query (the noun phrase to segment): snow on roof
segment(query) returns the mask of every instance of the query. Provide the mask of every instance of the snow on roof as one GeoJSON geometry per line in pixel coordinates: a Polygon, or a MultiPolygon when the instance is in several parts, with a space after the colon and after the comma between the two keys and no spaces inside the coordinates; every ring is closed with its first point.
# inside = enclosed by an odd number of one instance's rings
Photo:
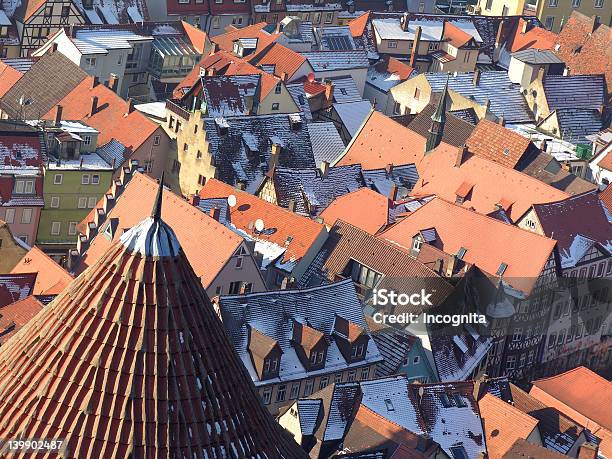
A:
{"type": "Polygon", "coordinates": [[[144,20],[139,10],[133,5],[132,5],[127,8],[127,12],[133,22],[143,22],[144,20]]]}
{"type": "Polygon", "coordinates": [[[144,257],[174,257],[178,256],[180,249],[180,244],[174,232],[169,225],[158,219],[152,217],[148,217],[123,234],[120,239],[121,243],[129,250],[133,252],[138,253],[144,257]]]}
{"type": "Polygon", "coordinates": [[[382,358],[373,340],[368,343],[365,360],[349,363],[344,358],[332,336],[336,315],[341,316],[367,331],[368,329],[360,302],[351,279],[336,283],[300,290],[285,290],[220,297],[219,303],[222,319],[232,343],[256,385],[303,379],[308,376],[342,370],[380,361],[382,358]],[[306,324],[324,334],[330,343],[327,351],[325,364],[322,370],[308,371],[301,362],[292,341],[294,321],[306,324]],[[253,327],[263,334],[277,341],[283,352],[280,362],[279,377],[260,381],[251,359],[248,347],[249,337],[249,327],[253,327]]]}
{"type": "Polygon", "coordinates": [[[96,153],[90,153],[86,154],[81,154],[80,159],[68,160],[63,159],[58,162],[55,158],[50,158],[48,166],[48,170],[98,170],[102,171],[107,170],[112,170],[111,165],[104,160],[101,156],[96,153]]]}
{"type": "Polygon", "coordinates": [[[340,70],[346,70],[369,67],[369,61],[366,53],[362,50],[353,50],[351,51],[323,51],[305,52],[301,53],[309,62],[315,72],[322,72],[340,70]]]}
{"type": "Polygon", "coordinates": [[[370,102],[365,100],[360,101],[344,103],[334,103],[333,106],[343,124],[351,136],[355,135],[366,118],[372,109],[372,106],[370,102]]]}
{"type": "Polygon", "coordinates": [[[2,10],[0,10],[0,12],[4,12],[6,16],[10,17],[11,19],[14,15],[16,10],[21,6],[22,0],[4,0],[1,2],[2,6],[2,10]]]}
{"type": "Polygon", "coordinates": [[[78,121],[68,121],[62,120],[60,123],[62,129],[71,133],[94,134],[98,134],[99,131],[85,124],[78,121]]]}
{"type": "Polygon", "coordinates": [[[331,163],[338,158],[345,148],[345,146],[333,122],[318,122],[307,124],[308,131],[310,136],[316,166],[319,167],[324,160],[331,163]]]}
{"type": "Polygon", "coordinates": [[[146,115],[152,116],[156,118],[165,119],[166,117],[166,102],[164,101],[162,102],[155,102],[140,104],[135,105],[135,108],[146,115]]]}
{"type": "Polygon", "coordinates": [[[355,82],[351,76],[340,77],[332,78],[333,85],[334,89],[333,96],[335,102],[340,103],[353,102],[362,101],[363,99],[355,83],[355,82]]]}
{"type": "Polygon", "coordinates": [[[10,20],[4,10],[0,9],[0,26],[11,26],[12,24],[10,20]]]}
{"type": "Polygon", "coordinates": [[[110,30],[101,29],[97,30],[81,30],[76,33],[76,37],[72,39],[76,46],[82,54],[107,54],[110,49],[132,49],[132,42],[141,41],[152,41],[154,37],[140,35],[128,30],[110,30]]]}
{"type": "Polygon", "coordinates": [[[319,399],[314,400],[308,399],[299,399],[297,403],[300,427],[302,435],[314,435],[315,432],[318,426],[318,421],[323,402],[319,399]]]}
{"type": "Polygon", "coordinates": [[[121,143],[115,139],[111,139],[110,141],[103,145],[97,148],[96,153],[106,162],[112,166],[114,160],[115,170],[121,166],[124,162],[125,158],[126,147],[121,143]]]}

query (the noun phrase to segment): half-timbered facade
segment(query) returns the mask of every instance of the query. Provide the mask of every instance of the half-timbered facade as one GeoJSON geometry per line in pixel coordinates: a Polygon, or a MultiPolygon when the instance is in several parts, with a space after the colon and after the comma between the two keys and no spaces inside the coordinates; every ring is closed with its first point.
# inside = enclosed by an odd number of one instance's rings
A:
{"type": "Polygon", "coordinates": [[[71,24],[84,24],[86,20],[79,10],[74,2],[70,0],[48,0],[43,2],[30,0],[31,1],[24,1],[19,9],[15,12],[15,19],[20,39],[20,52],[21,56],[29,56],[34,50],[43,45],[49,35],[56,32],[59,28],[68,26],[71,24]]]}

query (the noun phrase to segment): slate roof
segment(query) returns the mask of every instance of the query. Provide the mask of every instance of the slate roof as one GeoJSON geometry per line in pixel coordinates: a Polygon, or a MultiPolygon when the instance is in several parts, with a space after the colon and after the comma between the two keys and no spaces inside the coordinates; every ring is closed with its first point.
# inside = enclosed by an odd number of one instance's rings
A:
{"type": "Polygon", "coordinates": [[[333,84],[333,96],[334,102],[340,103],[357,102],[363,100],[355,83],[355,82],[351,76],[347,76],[343,77],[336,77],[330,78],[333,84]]]}
{"type": "Polygon", "coordinates": [[[316,215],[324,209],[336,198],[364,186],[364,182],[361,173],[361,168],[358,164],[350,166],[344,166],[330,167],[325,178],[320,170],[315,168],[305,169],[298,169],[277,167],[274,172],[274,183],[278,204],[282,207],[288,207],[289,200],[293,199],[296,205],[296,211],[308,215],[312,214],[316,215]]]}
{"type": "MultiPolygon", "coordinates": [[[[297,106],[299,107],[305,118],[308,122],[309,127],[312,121],[312,115],[310,107],[306,93],[303,84],[299,83],[293,84],[287,84],[286,87],[293,99],[297,106]]],[[[330,142],[334,143],[332,138],[331,140],[331,133],[330,135],[330,142]]],[[[311,140],[312,142],[312,135],[311,140]]],[[[313,151],[314,153],[314,146],[313,151]]]]}
{"type": "Polygon", "coordinates": [[[50,257],[37,247],[35,246],[28,251],[16,265],[12,268],[11,273],[16,274],[37,273],[36,280],[32,293],[35,295],[56,295],[61,293],[73,279],[71,275],[50,257]]]}
{"type": "Polygon", "coordinates": [[[0,274],[0,307],[3,307],[12,303],[22,300],[32,294],[34,287],[37,274],[35,273],[11,274],[0,274]]]}
{"type": "Polygon", "coordinates": [[[345,128],[346,128],[350,136],[354,136],[357,132],[362,124],[367,118],[369,114],[373,109],[371,103],[365,100],[343,103],[334,103],[333,107],[345,128]]]}
{"type": "Polygon", "coordinates": [[[42,310],[43,306],[32,294],[23,299],[2,307],[0,307],[0,346],[7,342],[8,339],[16,333],[30,320],[38,313],[42,310]]]}
{"type": "Polygon", "coordinates": [[[585,254],[589,247],[583,247],[584,238],[600,243],[606,249],[612,252],[612,225],[608,222],[608,218],[596,191],[595,190],[567,198],[563,200],[544,204],[534,204],[533,208],[545,235],[556,240],[562,268],[573,267],[585,254]]]}
{"type": "Polygon", "coordinates": [[[464,326],[454,330],[455,335],[451,336],[437,333],[432,333],[430,339],[432,352],[438,375],[441,381],[445,382],[460,381],[465,381],[486,356],[492,345],[492,338],[479,334],[472,329],[464,326]]]}
{"type": "MultiPolygon", "coordinates": [[[[520,85],[511,82],[506,71],[482,71],[478,86],[473,85],[473,72],[466,72],[449,75],[449,89],[458,93],[465,97],[475,100],[479,105],[485,105],[487,100],[490,101],[490,110],[496,117],[503,117],[509,123],[527,123],[532,121],[532,115],[523,96],[520,91],[520,85]]],[[[434,92],[442,92],[448,76],[443,73],[426,73],[425,75],[434,92]]]]}
{"type": "Polygon", "coordinates": [[[311,143],[316,167],[320,167],[321,163],[325,161],[331,163],[340,156],[344,150],[345,146],[333,122],[317,122],[307,124],[307,128],[309,133],[311,143]]]}
{"type": "Polygon", "coordinates": [[[312,400],[310,399],[299,399],[297,403],[300,427],[302,435],[313,435],[320,423],[323,412],[323,405],[321,399],[312,400]]]}
{"type": "Polygon", "coordinates": [[[371,335],[375,342],[384,360],[376,366],[376,377],[386,377],[396,375],[399,369],[403,364],[404,360],[412,347],[419,338],[402,329],[390,327],[382,326],[368,318],[368,324],[370,325],[371,335]]]}
{"type": "Polygon", "coordinates": [[[357,69],[369,67],[369,62],[366,53],[362,50],[352,50],[350,51],[320,51],[304,52],[300,53],[309,61],[315,72],[325,72],[332,71],[357,69]]]}
{"type": "MultiPolygon", "coordinates": [[[[300,285],[318,285],[333,281],[338,277],[350,277],[349,267],[353,261],[369,267],[383,276],[376,287],[392,289],[399,293],[420,291],[421,288],[434,292],[431,300],[434,306],[443,301],[450,293],[452,288],[445,279],[440,277],[430,269],[410,256],[409,252],[381,238],[376,237],[354,226],[342,221],[338,221],[330,230],[328,238],[300,281],[300,285]]],[[[410,306],[397,306],[395,313],[409,312],[422,313],[422,307],[410,306]]]]}
{"type": "Polygon", "coordinates": [[[559,126],[559,131],[558,136],[568,141],[573,144],[591,144],[587,136],[596,134],[602,130],[603,124],[601,115],[599,110],[574,108],[564,108],[555,110],[559,126]]]}
{"type": "Polygon", "coordinates": [[[46,54],[33,64],[29,71],[24,74],[4,95],[0,101],[0,108],[13,118],[20,119],[21,107],[18,102],[25,93],[27,99],[32,101],[26,108],[26,118],[39,119],[48,112],[62,99],[80,83],[87,78],[88,74],[61,53],[46,54]],[[53,79],[48,77],[54,75],[53,79]]]}
{"type": "Polygon", "coordinates": [[[211,117],[229,117],[251,115],[253,100],[250,107],[247,103],[247,97],[254,98],[260,83],[260,75],[235,75],[233,76],[204,76],[200,79],[202,86],[203,94],[203,98],[206,104],[206,116],[211,117]]]}
{"type": "Polygon", "coordinates": [[[384,168],[362,170],[362,175],[364,179],[366,186],[376,191],[386,197],[390,197],[391,189],[394,184],[397,188],[397,199],[405,198],[417,183],[419,176],[416,166],[413,164],[398,165],[388,166],[384,168]]]}
{"type": "Polygon", "coordinates": [[[406,63],[387,55],[383,59],[368,69],[366,83],[371,85],[380,90],[386,93],[393,87],[408,79],[416,74],[416,70],[411,67],[406,63]]]}
{"type": "Polygon", "coordinates": [[[514,52],[512,56],[522,62],[530,64],[563,64],[563,60],[558,57],[550,50],[541,50],[531,48],[520,51],[514,52]]]}
{"type": "Polygon", "coordinates": [[[86,29],[76,31],[75,36],[70,38],[81,54],[108,54],[109,50],[128,49],[133,49],[133,42],[153,41],[153,37],[138,34],[130,30],[110,29],[96,29],[86,29]]]}
{"type": "Polygon", "coordinates": [[[485,272],[493,276],[504,262],[507,266],[503,277],[516,288],[529,293],[536,279],[540,274],[553,251],[556,241],[516,227],[467,209],[439,198],[435,198],[407,216],[395,225],[382,233],[379,237],[393,241],[403,247],[408,248],[412,247],[412,239],[420,230],[435,228],[438,237],[432,245],[443,249],[446,253],[455,254],[462,248],[467,249],[462,259],[468,263],[474,264],[485,272]]]}
{"type": "Polygon", "coordinates": [[[223,323],[233,346],[256,385],[282,381],[300,380],[311,375],[336,371],[383,360],[374,342],[368,342],[365,360],[351,363],[346,361],[342,355],[335,340],[334,327],[337,315],[368,331],[359,299],[351,280],[346,281],[300,290],[286,290],[230,296],[222,295],[219,299],[219,307],[223,323]],[[318,331],[323,333],[329,345],[323,370],[310,370],[304,367],[296,352],[293,340],[293,321],[305,324],[318,331]],[[249,350],[249,326],[278,342],[282,352],[278,377],[261,381],[254,367],[249,350]]]}
{"type": "Polygon", "coordinates": [[[300,127],[295,130],[287,114],[237,117],[226,120],[229,125],[226,134],[222,134],[215,120],[208,118],[204,120],[205,130],[209,144],[209,152],[213,156],[218,173],[218,178],[227,183],[234,184],[241,182],[245,184],[247,191],[252,192],[259,186],[268,168],[268,164],[271,154],[272,143],[279,142],[283,146],[277,164],[282,167],[303,168],[315,167],[315,162],[310,141],[309,132],[303,119],[300,127]]]}
{"type": "Polygon", "coordinates": [[[147,5],[145,0],[126,0],[122,1],[106,0],[92,0],[92,8],[84,8],[83,4],[83,0],[76,0],[75,3],[83,15],[93,24],[104,24],[135,23],[149,20],[147,5]]]}
{"type": "MultiPolygon", "coordinates": [[[[442,141],[451,145],[459,147],[465,144],[468,138],[474,129],[473,125],[451,112],[447,112],[446,117],[442,132],[442,141]]],[[[409,129],[427,139],[432,123],[432,116],[436,110],[437,102],[430,101],[408,126],[409,129]]]]}
{"type": "Polygon", "coordinates": [[[543,87],[548,107],[550,111],[561,109],[573,109],[578,108],[596,110],[600,109],[605,102],[605,81],[603,75],[575,75],[571,76],[555,75],[548,75],[544,78],[543,87]]]}

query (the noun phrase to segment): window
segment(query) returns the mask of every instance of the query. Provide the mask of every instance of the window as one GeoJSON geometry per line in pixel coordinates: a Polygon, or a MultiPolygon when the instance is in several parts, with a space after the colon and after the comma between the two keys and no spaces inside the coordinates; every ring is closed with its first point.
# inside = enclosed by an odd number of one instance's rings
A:
{"type": "Polygon", "coordinates": [[[460,408],[463,408],[467,406],[467,404],[464,399],[460,394],[456,393],[452,395],[455,405],[460,408]]]}
{"type": "Polygon", "coordinates": [[[53,183],[56,185],[61,185],[63,181],[63,174],[55,174],[53,183]]]}
{"type": "Polygon", "coordinates": [[[456,446],[450,448],[453,459],[468,459],[468,456],[466,451],[463,446],[456,446]]]}
{"type": "Polygon", "coordinates": [[[493,0],[487,0],[486,3],[485,9],[487,10],[491,10],[493,2],[493,0]]]}
{"type": "Polygon", "coordinates": [[[369,369],[368,367],[361,369],[361,380],[367,380],[369,376],[369,369]]]}
{"type": "Polygon", "coordinates": [[[282,86],[280,82],[276,84],[275,89],[275,94],[281,94],[282,90],[282,86]]]}
{"type": "Polygon", "coordinates": [[[286,397],[286,385],[284,384],[278,386],[277,394],[276,398],[276,402],[284,402],[286,397]]]}
{"type": "Polygon", "coordinates": [[[523,331],[521,327],[518,327],[514,329],[514,330],[512,338],[512,342],[517,342],[522,340],[522,333],[523,331]]]}
{"type": "Polygon", "coordinates": [[[392,412],[396,410],[395,409],[393,403],[391,399],[384,399],[384,404],[385,402],[386,409],[388,412],[392,412]]]}
{"type": "Polygon", "coordinates": [[[153,145],[156,146],[160,145],[161,138],[160,135],[155,135],[153,139],[153,145]]]}
{"type": "Polygon", "coordinates": [[[389,48],[393,48],[393,49],[397,48],[397,41],[393,40],[391,40],[387,42],[387,47],[389,48]]]}
{"type": "Polygon", "coordinates": [[[27,244],[28,242],[28,236],[26,235],[21,235],[17,237],[19,238],[17,239],[19,239],[23,242],[27,244]]]}
{"type": "Polygon", "coordinates": [[[56,196],[52,196],[51,199],[50,207],[53,208],[59,208],[60,204],[60,197],[56,196]]]}
{"type": "MultiPolygon", "coordinates": [[[[212,25],[213,29],[219,29],[220,27],[220,17],[218,16],[214,16],[213,18],[212,25]]],[[[223,0],[216,0],[217,4],[218,3],[223,0]]]]}
{"type": "Polygon", "coordinates": [[[51,227],[51,235],[59,235],[61,231],[61,222],[53,221],[51,227]]]}
{"type": "Polygon", "coordinates": [[[85,59],[85,66],[88,68],[93,68],[95,67],[97,62],[96,58],[92,57],[88,57],[86,58],[85,59]]]}
{"type": "Polygon", "coordinates": [[[202,152],[199,150],[198,150],[196,155],[196,159],[201,159],[202,157],[202,152]]]}
{"type": "Polygon", "coordinates": [[[325,24],[331,24],[333,21],[333,12],[329,12],[325,13],[325,18],[324,20],[325,24]]]}
{"type": "Polygon", "coordinates": [[[320,12],[316,12],[313,16],[313,24],[319,24],[321,19],[321,14],[320,12]]]}
{"type": "Polygon", "coordinates": [[[52,16],[53,12],[53,5],[47,5],[45,8],[44,12],[44,16],[47,17],[48,17],[52,16]]]}
{"type": "Polygon", "coordinates": [[[133,75],[132,73],[132,83],[137,83],[139,79],[139,75],[138,73],[134,73],[133,75]]]}
{"type": "Polygon", "coordinates": [[[7,208],[5,214],[5,219],[4,217],[5,222],[10,224],[14,223],[15,211],[15,209],[13,208],[7,208]]]}
{"type": "Polygon", "coordinates": [[[535,353],[534,350],[530,350],[532,351],[529,351],[527,364],[529,365],[533,364],[534,358],[535,353]]]}
{"type": "Polygon", "coordinates": [[[90,175],[88,174],[83,174],[81,178],[81,184],[84,185],[88,185],[90,182],[90,175]]]}
{"type": "Polygon", "coordinates": [[[354,382],[355,380],[356,374],[356,370],[352,370],[348,372],[347,377],[347,382],[354,382]]]}
{"type": "Polygon", "coordinates": [[[198,177],[198,185],[203,186],[204,186],[206,181],[206,177],[200,174],[198,177]]]}
{"type": "Polygon", "coordinates": [[[68,18],[70,14],[70,6],[68,5],[64,6],[62,6],[61,13],[61,17],[64,18],[68,18]]]}
{"type": "Polygon", "coordinates": [[[549,335],[548,342],[548,348],[551,348],[555,346],[557,337],[556,333],[553,333],[549,335]]]}
{"type": "Polygon", "coordinates": [[[438,49],[439,47],[439,43],[437,42],[430,42],[428,46],[428,51],[434,51],[438,49]]]}
{"type": "Polygon", "coordinates": [[[419,356],[415,356],[413,360],[413,364],[416,365],[420,363],[420,358],[419,356]]]}
{"type": "Polygon", "coordinates": [[[469,62],[471,53],[468,50],[466,53],[465,51],[464,58],[464,63],[468,63],[469,62]]]}
{"type": "Polygon", "coordinates": [[[73,221],[71,221],[70,223],[69,221],[68,234],[71,235],[76,235],[77,233],[77,222],[73,221]]]}
{"type": "Polygon", "coordinates": [[[89,196],[87,206],[89,209],[93,209],[96,205],[97,201],[97,198],[94,196],[90,197],[89,196]]]}
{"type": "Polygon", "coordinates": [[[558,0],[548,0],[549,7],[553,8],[558,6],[558,0]]]}
{"type": "Polygon", "coordinates": [[[173,160],[173,163],[172,170],[174,173],[178,173],[180,172],[181,164],[179,161],[175,160],[173,160]]]}
{"type": "Polygon", "coordinates": [[[352,347],[352,353],[351,357],[354,358],[360,357],[363,355],[364,347],[362,343],[361,345],[355,346],[352,347]]]}
{"type": "Polygon", "coordinates": [[[399,102],[395,102],[393,108],[393,113],[396,115],[400,115],[401,113],[401,106],[399,102]]]}
{"type": "Polygon", "coordinates": [[[328,384],[329,378],[326,376],[325,376],[320,379],[319,390],[321,390],[325,388],[328,384]]]}
{"type": "Polygon", "coordinates": [[[290,394],[290,399],[296,399],[299,397],[300,387],[300,382],[298,382],[292,384],[290,394]]]}
{"type": "MultiPolygon", "coordinates": [[[[546,29],[550,30],[553,28],[554,24],[555,17],[553,16],[546,16],[544,24],[546,29]]],[[[535,109],[534,112],[535,114],[535,109]]]]}
{"type": "Polygon", "coordinates": [[[313,390],[314,381],[312,380],[307,380],[305,383],[304,393],[304,397],[307,397],[311,395],[313,390]]]}
{"type": "Polygon", "coordinates": [[[272,110],[274,111],[278,111],[279,109],[279,103],[273,103],[272,106],[272,110]]]}
{"type": "Polygon", "coordinates": [[[24,208],[22,212],[21,221],[22,224],[30,224],[32,220],[32,209],[30,208],[24,208]]]}
{"type": "Polygon", "coordinates": [[[184,152],[188,152],[188,147],[190,146],[186,143],[185,142],[183,148],[184,152]]]}
{"type": "Polygon", "coordinates": [[[580,7],[581,0],[572,0],[572,8],[576,8],[580,7]]]}
{"type": "Polygon", "coordinates": [[[14,188],[14,193],[19,194],[32,194],[34,191],[34,180],[16,180],[14,188]]]}
{"type": "Polygon", "coordinates": [[[236,269],[241,269],[243,264],[243,257],[237,257],[236,259],[236,263],[235,265],[236,269]]]}
{"type": "Polygon", "coordinates": [[[343,378],[343,374],[342,372],[335,374],[334,381],[336,383],[341,383],[343,378]]]}
{"type": "Polygon", "coordinates": [[[508,356],[507,360],[506,361],[506,370],[512,370],[515,368],[516,364],[516,356],[508,356]]]}
{"type": "Polygon", "coordinates": [[[87,207],[87,197],[79,197],[78,200],[78,208],[83,209],[87,207]]]}
{"type": "Polygon", "coordinates": [[[100,183],[100,175],[98,174],[93,174],[91,178],[91,184],[96,185],[100,183]]]}
{"type": "Polygon", "coordinates": [[[419,100],[420,99],[420,95],[421,91],[420,88],[415,88],[414,97],[415,100],[419,100]]]}
{"type": "Polygon", "coordinates": [[[272,388],[269,387],[264,389],[262,397],[263,401],[263,403],[267,405],[271,403],[272,388]]]}
{"type": "Polygon", "coordinates": [[[603,8],[604,2],[604,0],[595,0],[594,5],[595,8],[603,8]]]}

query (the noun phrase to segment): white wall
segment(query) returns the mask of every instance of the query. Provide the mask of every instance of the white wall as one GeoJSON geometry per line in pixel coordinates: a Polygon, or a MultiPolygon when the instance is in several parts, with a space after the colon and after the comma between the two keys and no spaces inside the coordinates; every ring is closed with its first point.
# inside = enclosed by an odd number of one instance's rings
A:
{"type": "Polygon", "coordinates": [[[607,183],[612,183],[612,172],[599,166],[599,162],[607,155],[612,154],[612,145],[609,145],[593,159],[592,159],[588,166],[591,170],[593,180],[600,185],[606,182],[603,180],[607,180],[607,183]]]}

